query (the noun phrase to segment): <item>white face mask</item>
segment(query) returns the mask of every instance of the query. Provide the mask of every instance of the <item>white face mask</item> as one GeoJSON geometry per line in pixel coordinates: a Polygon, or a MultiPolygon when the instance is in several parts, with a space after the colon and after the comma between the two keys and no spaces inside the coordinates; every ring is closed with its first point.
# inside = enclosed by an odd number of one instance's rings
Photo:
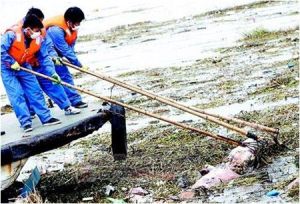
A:
{"type": "Polygon", "coordinates": [[[71,28],[72,31],[77,31],[78,30],[80,26],[79,25],[77,26],[72,27],[70,26],[75,24],[73,24],[68,21],[67,24],[68,27],[71,28]]]}
{"type": "Polygon", "coordinates": [[[80,26],[76,26],[72,28],[73,31],[77,31],[78,30],[80,26]]]}
{"type": "Polygon", "coordinates": [[[35,39],[37,38],[42,34],[39,32],[32,32],[34,33],[30,35],[31,39],[35,39]]]}

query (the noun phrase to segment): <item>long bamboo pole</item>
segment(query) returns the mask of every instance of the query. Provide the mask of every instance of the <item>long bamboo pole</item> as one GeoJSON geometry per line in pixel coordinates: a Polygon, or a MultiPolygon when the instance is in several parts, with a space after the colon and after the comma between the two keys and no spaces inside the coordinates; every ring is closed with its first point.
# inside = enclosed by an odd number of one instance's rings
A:
{"type": "MultiPolygon", "coordinates": [[[[61,81],[60,84],[63,84],[62,85],[79,91],[103,100],[109,102],[113,104],[119,105],[131,110],[157,119],[175,125],[184,129],[187,129],[207,136],[230,144],[236,146],[243,145],[241,142],[219,135],[206,131],[186,125],[169,119],[164,117],[162,117],[156,114],[152,113],[146,111],[126,104],[118,101],[116,101],[107,97],[96,94],[82,88],[69,84],[65,82],[61,81]]],[[[20,69],[40,77],[50,80],[54,82],[58,82],[56,80],[50,77],[45,75],[23,67],[20,68],[20,69]]]]}
{"type": "Polygon", "coordinates": [[[101,79],[112,83],[122,87],[136,92],[144,95],[150,98],[161,102],[189,113],[200,117],[216,123],[225,127],[241,134],[242,135],[256,139],[258,137],[252,133],[219,120],[216,118],[220,118],[226,120],[232,121],[255,128],[266,131],[274,133],[278,133],[278,130],[261,125],[249,122],[234,118],[227,117],[215,114],[209,113],[203,110],[192,107],[189,107],[179,103],[177,101],[167,98],[162,97],[140,88],[132,85],[127,84],[116,79],[112,77],[97,73],[86,70],[72,64],[63,59],[63,64],[82,72],[86,73],[101,79]]]}

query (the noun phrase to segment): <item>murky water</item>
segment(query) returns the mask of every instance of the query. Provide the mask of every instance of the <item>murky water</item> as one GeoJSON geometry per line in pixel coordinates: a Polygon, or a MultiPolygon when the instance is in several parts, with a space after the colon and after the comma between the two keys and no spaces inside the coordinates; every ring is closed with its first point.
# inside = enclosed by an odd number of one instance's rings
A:
{"type": "Polygon", "coordinates": [[[224,189],[224,192],[220,194],[211,195],[208,200],[211,202],[234,203],[241,202],[249,202],[249,201],[253,202],[274,203],[280,203],[288,201],[286,195],[283,190],[279,190],[279,196],[271,197],[266,194],[273,188],[270,188],[271,183],[276,183],[281,181],[290,180],[294,178],[298,175],[299,170],[295,164],[295,156],[280,156],[282,157],[275,158],[269,166],[261,171],[267,172],[269,182],[259,183],[247,186],[231,187],[224,189]]]}
{"type": "MultiPolygon", "coordinates": [[[[96,0],[88,3],[81,1],[52,1],[52,5],[61,5],[54,7],[49,7],[47,2],[39,0],[33,1],[13,1],[1,0],[1,18],[7,20],[1,25],[1,29],[21,18],[31,5],[43,9],[46,17],[58,14],[71,5],[81,6],[87,14],[87,20],[82,24],[80,32],[81,36],[106,32],[117,26],[149,21],[156,25],[147,32],[135,38],[131,38],[131,33],[115,42],[104,42],[100,39],[78,43],[76,49],[84,53],[79,56],[83,63],[89,65],[91,70],[101,72],[111,76],[115,76],[132,71],[154,71],[159,70],[165,78],[159,76],[155,79],[163,79],[162,85],[168,85],[172,82],[181,81],[183,82],[160,89],[153,89],[159,95],[175,98],[180,102],[189,106],[195,106],[210,103],[222,98],[224,101],[206,110],[215,113],[222,113],[222,115],[232,116],[243,111],[250,111],[271,109],[277,106],[292,104],[297,104],[299,100],[298,96],[294,96],[269,102],[263,102],[259,97],[249,97],[248,94],[267,84],[269,80],[287,69],[286,64],[275,70],[272,64],[289,60],[300,55],[294,45],[288,45],[284,48],[276,47],[276,43],[270,43],[266,49],[265,54],[258,54],[253,51],[242,51],[231,49],[241,45],[239,41],[245,34],[256,28],[262,28],[274,30],[293,28],[298,25],[298,15],[294,14],[298,10],[297,1],[281,1],[253,9],[235,10],[228,11],[222,15],[211,15],[200,17],[203,13],[214,10],[227,8],[248,3],[259,2],[254,0],[245,0],[209,1],[205,3],[195,0],[181,1],[168,0],[164,1],[156,0],[148,1],[144,0],[118,1],[96,0]],[[218,89],[218,84],[229,80],[235,81],[230,93],[226,90],[218,89]],[[223,65],[207,63],[195,65],[196,60],[208,59],[220,58],[223,65]],[[18,2],[18,6],[14,16],[11,16],[10,6],[18,2]],[[173,66],[182,69],[184,73],[174,71],[168,68],[173,66]],[[220,52],[221,48],[229,48],[226,53],[220,52]]],[[[38,168],[44,173],[48,171],[61,171],[65,165],[81,162],[84,152],[75,145],[61,149],[55,150],[30,158],[18,180],[23,180],[28,176],[28,172],[38,164],[38,168]]],[[[122,98],[126,101],[138,100],[140,96],[116,87],[112,88],[112,84],[85,75],[76,79],[76,83],[102,95],[122,98]]],[[[251,198],[248,194],[252,192],[261,193],[255,196],[264,196],[263,188],[260,184],[250,187],[243,187],[227,190],[219,197],[210,198],[214,202],[220,202],[224,199],[230,202],[246,201],[251,198]],[[228,198],[237,192],[246,192],[238,197],[228,198]]],[[[154,120],[143,115],[138,117],[129,117],[127,121],[128,133],[148,126],[154,120]]],[[[204,120],[171,108],[161,114],[179,122],[185,121],[204,122],[204,120]]],[[[150,78],[133,74],[127,82],[152,90],[153,85],[150,78]]],[[[8,103],[1,83],[1,106],[8,103]]],[[[105,125],[96,133],[110,132],[110,125],[105,125]]],[[[221,134],[228,131],[223,128],[215,130],[221,134]]],[[[85,101],[95,101],[92,97],[84,96],[85,101]]],[[[140,103],[141,108],[146,104],[140,103]]]]}
{"type": "Polygon", "coordinates": [[[44,173],[55,171],[59,171],[63,170],[65,165],[71,165],[82,161],[84,154],[84,153],[83,149],[75,148],[66,148],[64,149],[58,149],[36,156],[30,157],[29,159],[23,168],[21,173],[19,177],[17,179],[18,181],[22,181],[28,178],[30,174],[32,169],[36,166],[39,170],[41,174],[46,174],[44,173]]]}

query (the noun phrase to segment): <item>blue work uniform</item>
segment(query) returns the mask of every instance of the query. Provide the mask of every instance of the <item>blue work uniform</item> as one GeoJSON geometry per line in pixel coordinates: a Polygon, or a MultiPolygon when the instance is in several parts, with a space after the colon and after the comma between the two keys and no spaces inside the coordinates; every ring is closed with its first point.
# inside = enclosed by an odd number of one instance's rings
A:
{"type": "MultiPolygon", "coordinates": [[[[58,105],[61,110],[65,109],[70,106],[71,106],[71,103],[67,95],[63,86],[59,84],[55,84],[51,81],[42,77],[37,76],[37,78],[42,89],[49,97],[51,99],[58,105]]],[[[51,77],[52,75],[56,73],[55,68],[55,66],[51,59],[51,57],[57,56],[57,54],[53,47],[53,45],[52,41],[48,35],[46,35],[43,42],[44,46],[44,47],[48,49],[44,52],[41,53],[49,60],[47,60],[37,66],[33,66],[33,70],[40,73],[51,77]]]]}
{"type": "MultiPolygon", "coordinates": [[[[47,34],[51,39],[54,45],[55,50],[57,53],[59,57],[64,57],[68,59],[71,63],[77,66],[82,67],[82,66],[77,57],[75,54],[74,48],[75,42],[70,46],[71,45],[68,45],[65,39],[65,33],[63,29],[57,26],[52,26],[47,29],[47,34]]],[[[74,81],[72,76],[70,72],[66,66],[64,65],[55,65],[55,69],[57,74],[60,76],[61,80],[67,83],[74,85],[74,81]]],[[[68,87],[64,87],[66,93],[72,105],[73,106],[82,101],[81,97],[77,91],[73,89],[68,87]]]]}
{"type": "MultiPolygon", "coordinates": [[[[4,86],[8,97],[16,115],[21,125],[21,127],[25,127],[27,125],[31,125],[32,123],[29,110],[26,102],[25,95],[30,102],[30,104],[42,123],[46,123],[50,119],[52,118],[50,112],[48,108],[40,86],[35,76],[27,72],[22,70],[16,71],[11,69],[11,65],[16,62],[14,58],[8,53],[10,48],[16,37],[16,34],[12,31],[8,31],[1,36],[1,75],[4,86]]],[[[36,53],[37,59],[42,63],[47,60],[42,53],[47,48],[41,45],[41,49],[36,53]]],[[[32,69],[29,63],[25,63],[20,66],[30,69],[32,69]]],[[[32,40],[25,38],[26,47],[29,47],[30,41],[32,40]]]]}

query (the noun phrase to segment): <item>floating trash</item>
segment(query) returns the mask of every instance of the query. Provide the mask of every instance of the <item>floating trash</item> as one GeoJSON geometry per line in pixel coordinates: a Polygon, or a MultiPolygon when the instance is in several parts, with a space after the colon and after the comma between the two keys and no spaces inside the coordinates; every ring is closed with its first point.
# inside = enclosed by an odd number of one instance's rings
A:
{"type": "Polygon", "coordinates": [[[273,191],[269,191],[266,195],[270,197],[274,197],[279,195],[279,192],[276,190],[271,190],[273,191]]]}

